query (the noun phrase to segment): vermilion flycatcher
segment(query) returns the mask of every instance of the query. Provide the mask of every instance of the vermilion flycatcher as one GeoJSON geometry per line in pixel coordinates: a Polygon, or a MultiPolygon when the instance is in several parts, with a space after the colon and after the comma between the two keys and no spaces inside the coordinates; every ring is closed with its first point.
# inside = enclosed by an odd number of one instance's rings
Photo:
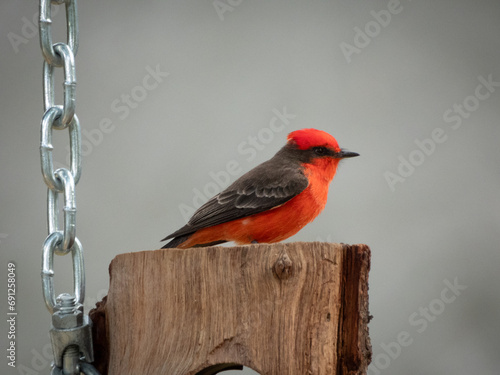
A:
{"type": "Polygon", "coordinates": [[[329,185],[335,175],[339,161],[344,158],[359,156],[359,154],[341,149],[334,137],[324,131],[313,129],[303,129],[289,133],[287,144],[271,159],[259,165],[242,176],[222,192],[212,198],[197,210],[185,226],[163,239],[173,239],[162,248],[184,248],[214,245],[230,241],[240,244],[259,243],[271,243],[283,240],[293,235],[310,222],[324,209],[327,199],[329,185]]]}

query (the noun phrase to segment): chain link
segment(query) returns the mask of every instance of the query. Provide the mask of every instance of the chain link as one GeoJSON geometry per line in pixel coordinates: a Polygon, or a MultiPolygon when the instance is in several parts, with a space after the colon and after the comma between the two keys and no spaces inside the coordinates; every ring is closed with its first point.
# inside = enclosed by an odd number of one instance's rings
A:
{"type": "MultiPolygon", "coordinates": [[[[72,249],[73,245],[76,241],[76,231],[75,218],[76,214],[75,195],[75,184],[72,174],[66,169],[59,169],[55,171],[55,176],[63,182],[64,188],[64,204],[63,213],[64,217],[63,236],[63,240],[56,245],[55,251],[57,255],[65,255],[72,249]]],[[[59,192],[55,190],[47,189],[47,214],[49,233],[62,233],[57,231],[58,225],[58,198],[59,192]]]]}
{"type": "MultiPolygon", "coordinates": [[[[75,66],[75,60],[73,52],[68,45],[58,43],[54,45],[54,49],[58,54],[61,57],[64,69],[64,99],[63,112],[58,119],[57,129],[63,129],[70,123],[73,118],[75,111],[76,98],[75,97],[76,89],[75,66]]],[[[54,66],[44,60],[43,71],[44,108],[44,111],[54,106],[54,77],[53,79],[54,66]]]]}
{"type": "MultiPolygon", "coordinates": [[[[54,124],[57,118],[62,114],[62,110],[60,106],[55,106],[50,108],[43,114],[41,125],[41,139],[40,148],[42,175],[47,186],[52,190],[63,191],[63,187],[62,182],[55,177],[54,166],[52,154],[53,150],[52,141],[52,129],[58,129],[54,124]]],[[[78,118],[75,114],[69,125],[70,157],[70,168],[76,186],[80,178],[81,172],[81,131],[78,118]]]]}
{"type": "Polygon", "coordinates": [[[78,34],[77,11],[77,4],[76,0],[40,0],[40,18],[39,22],[40,40],[42,52],[45,59],[50,65],[59,67],[63,65],[61,58],[54,50],[54,46],[52,42],[52,32],[51,7],[51,3],[57,5],[66,4],[67,37],[67,43],[72,51],[74,56],[76,56],[78,48],[78,34]]]}
{"type": "Polygon", "coordinates": [[[78,48],[78,29],[77,4],[76,0],[40,0],[40,11],[39,30],[41,50],[44,58],[43,69],[43,104],[44,112],[41,123],[40,140],[40,152],[42,176],[47,186],[47,209],[48,235],[44,243],[42,253],[42,287],[45,304],[52,315],[52,328],[50,332],[54,354],[54,367],[51,374],[86,374],[99,375],[94,367],[87,362],[93,362],[93,356],[90,319],[83,312],[83,304],[85,293],[85,281],[84,262],[82,246],[76,235],[76,211],[75,188],[81,176],[81,131],[78,118],[75,113],[76,103],[76,89],[75,58],[78,48]],[[72,254],[74,294],[63,293],[56,297],[54,289],[54,272],[53,268],[54,254],[63,255],[72,254]],[[70,169],[62,168],[54,170],[52,138],[52,130],[68,130],[70,147],[70,169]],[[66,11],[67,43],[52,43],[52,35],[51,4],[58,5],[65,4],[66,11]],[[64,71],[63,96],[63,105],[55,105],[54,68],[62,67],[64,71]],[[63,222],[60,228],[59,193],[64,196],[64,206],[62,212],[63,222]]]}
{"type": "MultiPolygon", "coordinates": [[[[54,290],[54,278],[53,263],[54,255],[57,244],[62,238],[61,232],[54,232],[49,235],[45,241],[43,249],[42,274],[42,286],[44,293],[44,299],[48,310],[52,314],[57,310],[58,306],[54,290]]],[[[83,304],[85,291],[85,284],[84,261],[81,243],[77,238],[71,250],[73,267],[74,291],[75,303],[83,304]]]]}

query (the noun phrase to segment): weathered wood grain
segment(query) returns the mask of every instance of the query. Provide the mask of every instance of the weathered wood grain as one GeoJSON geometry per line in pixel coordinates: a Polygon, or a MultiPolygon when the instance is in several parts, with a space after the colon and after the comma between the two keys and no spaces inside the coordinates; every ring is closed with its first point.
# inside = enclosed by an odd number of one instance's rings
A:
{"type": "Polygon", "coordinates": [[[236,368],[240,365],[247,366],[264,375],[280,375],[365,374],[372,353],[368,333],[368,274],[370,266],[370,249],[365,245],[346,245],[315,242],[225,247],[196,248],[184,250],[170,249],[122,254],[117,256],[110,265],[110,285],[108,297],[90,313],[94,323],[95,366],[104,374],[212,375],[225,368],[236,368]]]}

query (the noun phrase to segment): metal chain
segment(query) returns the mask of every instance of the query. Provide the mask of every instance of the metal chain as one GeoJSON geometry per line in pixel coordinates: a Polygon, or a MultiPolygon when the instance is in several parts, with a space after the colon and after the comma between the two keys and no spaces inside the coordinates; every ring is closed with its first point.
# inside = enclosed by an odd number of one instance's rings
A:
{"type": "Polygon", "coordinates": [[[41,132],[40,151],[42,175],[47,187],[47,207],[48,235],[43,245],[42,256],[42,283],[43,295],[47,308],[52,315],[52,328],[50,332],[54,357],[54,366],[51,374],[76,375],[80,373],[98,375],[98,371],[88,362],[93,362],[93,353],[91,331],[91,322],[83,310],[85,291],[85,281],[84,262],[82,246],[76,235],[76,216],[75,187],[81,176],[81,131],[78,118],[75,113],[76,97],[75,57],[78,49],[78,21],[76,0],[40,0],[40,11],[39,30],[41,49],[44,57],[43,70],[43,96],[44,112],[41,123],[41,132]],[[63,293],[56,297],[54,289],[54,276],[53,263],[54,255],[65,255],[70,252],[72,256],[74,287],[73,294],[63,293]],[[52,130],[69,130],[70,156],[70,169],[60,168],[54,171],[52,137],[52,130]],[[64,4],[66,9],[67,43],[52,44],[51,23],[51,3],[58,6],[64,4]],[[63,96],[63,105],[55,105],[54,72],[55,67],[62,67],[64,71],[63,96]],[[63,223],[59,224],[59,193],[64,196],[64,206],[62,211],[63,223]]]}

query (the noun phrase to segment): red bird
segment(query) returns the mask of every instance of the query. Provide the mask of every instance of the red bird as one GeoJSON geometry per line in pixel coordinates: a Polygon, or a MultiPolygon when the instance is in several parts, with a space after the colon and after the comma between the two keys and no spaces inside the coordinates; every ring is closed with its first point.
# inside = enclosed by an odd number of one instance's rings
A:
{"type": "Polygon", "coordinates": [[[344,158],[359,156],[359,154],[342,150],[334,137],[324,131],[313,129],[301,129],[288,134],[287,144],[269,160],[259,165],[242,176],[222,192],[212,198],[196,211],[186,225],[162,240],[173,239],[162,248],[183,248],[209,246],[231,241],[237,244],[262,243],[271,243],[281,241],[295,234],[318,215],[326,205],[329,185],[335,175],[339,161],[344,158]]]}

